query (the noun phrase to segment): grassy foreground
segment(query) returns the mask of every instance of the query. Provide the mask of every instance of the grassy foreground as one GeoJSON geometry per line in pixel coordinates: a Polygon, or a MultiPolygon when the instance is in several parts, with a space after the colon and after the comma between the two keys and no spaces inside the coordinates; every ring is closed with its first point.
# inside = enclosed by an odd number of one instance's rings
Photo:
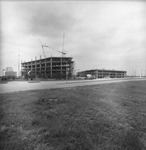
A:
{"type": "Polygon", "coordinates": [[[45,90],[9,93],[5,94],[0,94],[0,150],[145,150],[146,148],[146,81],[135,81],[133,82],[128,82],[107,84],[82,87],[45,90]]]}

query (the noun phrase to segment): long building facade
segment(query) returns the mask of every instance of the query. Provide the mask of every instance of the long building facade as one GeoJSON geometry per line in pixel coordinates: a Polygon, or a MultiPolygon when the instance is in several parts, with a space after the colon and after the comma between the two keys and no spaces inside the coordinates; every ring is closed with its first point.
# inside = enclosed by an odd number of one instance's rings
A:
{"type": "Polygon", "coordinates": [[[92,70],[87,70],[79,72],[78,71],[78,76],[83,77],[87,77],[87,76],[89,73],[92,77],[97,78],[109,78],[107,77],[112,78],[122,78],[126,77],[127,72],[126,71],[112,70],[99,69],[96,69],[92,70]]]}
{"type": "Polygon", "coordinates": [[[39,60],[34,59],[36,60],[25,62],[21,62],[21,76],[25,76],[30,72],[33,77],[43,78],[60,79],[71,78],[73,77],[74,69],[74,60],[73,62],[72,57],[50,57],[42,59],[41,60],[41,56],[39,60]]]}

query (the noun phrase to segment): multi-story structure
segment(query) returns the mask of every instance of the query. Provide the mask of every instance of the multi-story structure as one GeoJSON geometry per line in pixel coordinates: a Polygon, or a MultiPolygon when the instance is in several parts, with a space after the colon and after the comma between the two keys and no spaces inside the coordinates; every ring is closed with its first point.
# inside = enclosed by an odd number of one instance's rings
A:
{"type": "Polygon", "coordinates": [[[23,76],[27,75],[28,72],[32,72],[31,73],[34,77],[47,78],[57,78],[55,79],[71,78],[73,76],[74,66],[74,60],[73,62],[72,57],[50,57],[42,59],[41,60],[41,56],[39,60],[38,61],[35,57],[35,60],[26,62],[22,62],[21,65],[21,76],[23,76]]]}
{"type": "Polygon", "coordinates": [[[9,78],[14,77],[18,76],[17,75],[17,74],[15,71],[14,72],[12,67],[7,67],[5,73],[6,78],[7,77],[11,77],[9,78]]]}
{"type": "Polygon", "coordinates": [[[10,72],[11,71],[12,73],[13,69],[12,67],[7,67],[6,70],[6,72],[10,72]]]}
{"type": "Polygon", "coordinates": [[[128,73],[126,71],[112,70],[99,69],[95,69],[93,70],[87,70],[79,72],[78,71],[78,76],[83,77],[87,77],[87,76],[89,73],[92,77],[97,78],[107,78],[105,77],[114,78],[122,78],[126,77],[126,73],[128,73]]]}

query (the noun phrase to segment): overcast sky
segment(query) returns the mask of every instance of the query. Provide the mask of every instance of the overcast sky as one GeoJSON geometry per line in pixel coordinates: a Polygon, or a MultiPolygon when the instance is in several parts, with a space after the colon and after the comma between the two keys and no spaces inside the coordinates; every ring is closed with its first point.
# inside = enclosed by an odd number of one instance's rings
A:
{"type": "MultiPolygon", "coordinates": [[[[12,67],[16,72],[18,69],[18,54],[20,54],[20,59],[27,61],[35,58],[35,56],[39,59],[41,54],[43,59],[43,53],[38,39],[40,39],[42,43],[52,47],[57,50],[63,50],[63,32],[65,33],[64,44],[64,48],[67,52],[67,56],[72,57],[75,62],[75,69],[83,70],[92,69],[99,69],[106,68],[104,69],[126,70],[130,76],[135,69],[138,75],[142,69],[143,74],[146,67],[146,2],[142,1],[116,1],[69,1],[71,2],[63,1],[38,1],[8,2],[2,1],[0,5],[1,14],[0,19],[0,33],[1,37],[0,42],[0,72],[7,67],[12,67]]],[[[46,57],[55,56],[61,56],[61,54],[51,49],[45,48],[46,57]]]]}

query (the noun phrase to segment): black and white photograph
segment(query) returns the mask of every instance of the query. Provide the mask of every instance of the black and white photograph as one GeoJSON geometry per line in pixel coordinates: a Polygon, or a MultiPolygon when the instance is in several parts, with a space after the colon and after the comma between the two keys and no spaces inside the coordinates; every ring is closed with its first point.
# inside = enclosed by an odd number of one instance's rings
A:
{"type": "Polygon", "coordinates": [[[146,1],[142,0],[78,0],[41,0],[5,0],[1,0],[0,3],[0,150],[146,150],[146,1]]]}

